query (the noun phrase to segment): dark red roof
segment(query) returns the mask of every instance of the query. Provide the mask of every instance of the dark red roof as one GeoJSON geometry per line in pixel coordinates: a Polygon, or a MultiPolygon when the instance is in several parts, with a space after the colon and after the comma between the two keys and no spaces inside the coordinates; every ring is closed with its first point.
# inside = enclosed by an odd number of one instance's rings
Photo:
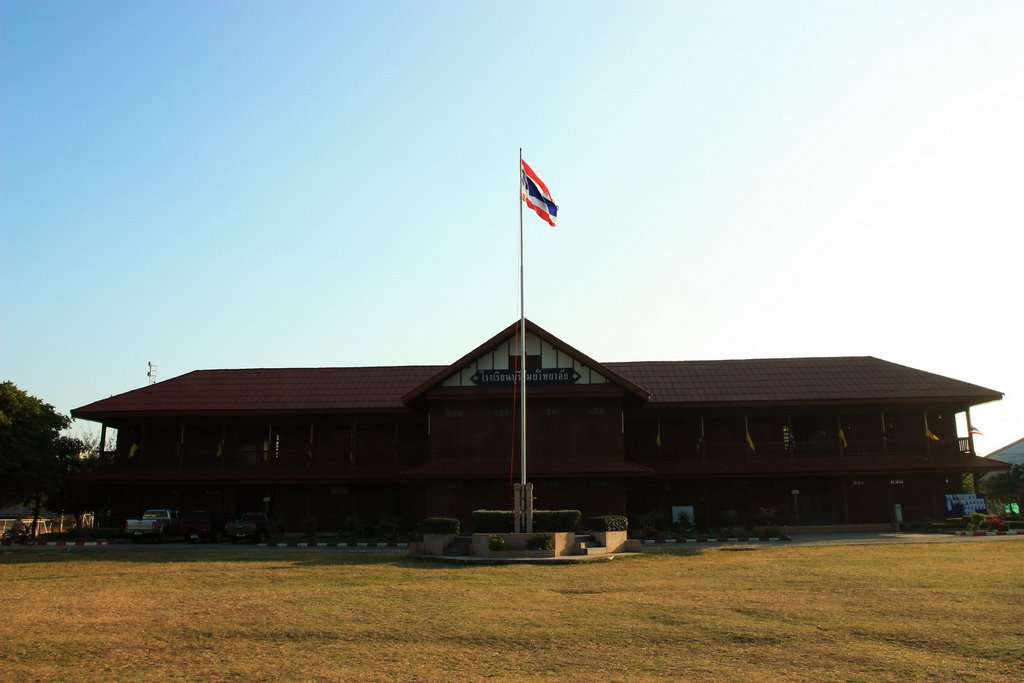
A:
{"type": "Polygon", "coordinates": [[[72,411],[73,416],[87,419],[123,415],[156,414],[270,414],[295,413],[382,412],[407,410],[401,401],[402,395],[438,372],[439,366],[397,366],[391,367],[251,369],[194,371],[172,379],[95,402],[72,411]]]}
{"type": "MultiPolygon", "coordinates": [[[[620,362],[595,365],[626,387],[649,398],[649,405],[701,405],[710,406],[825,403],[836,404],[953,401],[970,405],[1001,399],[1001,392],[870,357],[839,357],[749,360],[620,362]]],[[[417,396],[455,366],[394,366],[386,367],[201,370],[86,405],[71,411],[75,418],[99,419],[138,415],[189,415],[316,414],[409,411],[404,401],[417,396]]]]}
{"type": "Polygon", "coordinates": [[[871,357],[821,357],[813,358],[695,361],[618,362],[605,365],[649,391],[651,404],[692,404],[715,405],[738,404],[773,404],[821,402],[853,403],[958,400],[973,404],[1001,399],[1003,394],[990,389],[871,357]]]}

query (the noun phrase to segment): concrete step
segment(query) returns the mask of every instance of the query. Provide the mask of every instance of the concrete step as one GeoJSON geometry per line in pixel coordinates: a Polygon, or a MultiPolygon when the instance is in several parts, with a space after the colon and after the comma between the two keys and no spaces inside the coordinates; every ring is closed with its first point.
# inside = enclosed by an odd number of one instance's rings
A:
{"type": "Polygon", "coordinates": [[[586,556],[601,555],[607,554],[607,548],[603,546],[581,546],[577,554],[586,556]]]}
{"type": "Polygon", "coordinates": [[[444,554],[448,556],[464,557],[471,555],[472,545],[472,541],[471,537],[465,537],[461,536],[456,538],[445,547],[444,554]]]}

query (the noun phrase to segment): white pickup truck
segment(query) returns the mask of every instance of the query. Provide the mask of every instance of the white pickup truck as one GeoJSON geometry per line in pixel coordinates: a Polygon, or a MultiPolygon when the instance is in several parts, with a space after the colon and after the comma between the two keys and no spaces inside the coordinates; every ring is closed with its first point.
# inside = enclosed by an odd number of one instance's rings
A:
{"type": "Polygon", "coordinates": [[[169,538],[180,534],[181,515],[178,510],[166,509],[151,509],[145,511],[141,519],[127,519],[125,525],[126,533],[134,543],[139,543],[145,537],[153,538],[161,542],[166,542],[169,538]]]}

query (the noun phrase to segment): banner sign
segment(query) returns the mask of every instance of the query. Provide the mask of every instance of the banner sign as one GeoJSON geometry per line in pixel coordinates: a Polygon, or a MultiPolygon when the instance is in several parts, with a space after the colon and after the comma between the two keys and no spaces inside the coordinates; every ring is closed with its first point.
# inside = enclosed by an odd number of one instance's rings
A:
{"type": "Polygon", "coordinates": [[[945,494],[946,508],[947,516],[968,516],[975,512],[987,512],[987,504],[984,494],[979,494],[968,493],[966,494],[945,494]]]}
{"type": "MultiPolygon", "coordinates": [[[[544,368],[525,372],[527,385],[562,385],[573,384],[581,378],[580,374],[571,368],[544,368]]],[[[478,370],[470,379],[479,386],[510,386],[519,382],[519,372],[510,369],[502,370],[478,370]]]]}

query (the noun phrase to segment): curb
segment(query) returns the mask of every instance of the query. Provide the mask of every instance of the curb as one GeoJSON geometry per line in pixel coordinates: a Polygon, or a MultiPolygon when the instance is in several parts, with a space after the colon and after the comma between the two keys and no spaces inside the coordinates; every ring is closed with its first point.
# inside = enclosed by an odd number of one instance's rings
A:
{"type": "Polygon", "coordinates": [[[364,542],[273,542],[271,543],[259,543],[257,547],[278,548],[332,548],[349,549],[354,548],[358,549],[365,548],[408,548],[408,543],[398,543],[394,542],[386,543],[364,542]]]}
{"type": "Polygon", "coordinates": [[[54,541],[40,540],[33,545],[40,546],[44,546],[51,545],[60,547],[63,546],[100,546],[112,544],[112,541],[105,540],[91,541],[74,541],[58,540],[54,541]]]}
{"type": "Polygon", "coordinates": [[[666,539],[662,540],[650,539],[645,539],[642,541],[644,545],[683,544],[702,543],[745,543],[785,541],[792,540],[786,537],[753,538],[743,539],[735,537],[710,538],[702,539],[666,539]]]}
{"type": "Polygon", "coordinates": [[[962,531],[950,532],[950,535],[959,536],[994,536],[1017,535],[1024,535],[1024,530],[1018,530],[999,531],[962,531]]]}

